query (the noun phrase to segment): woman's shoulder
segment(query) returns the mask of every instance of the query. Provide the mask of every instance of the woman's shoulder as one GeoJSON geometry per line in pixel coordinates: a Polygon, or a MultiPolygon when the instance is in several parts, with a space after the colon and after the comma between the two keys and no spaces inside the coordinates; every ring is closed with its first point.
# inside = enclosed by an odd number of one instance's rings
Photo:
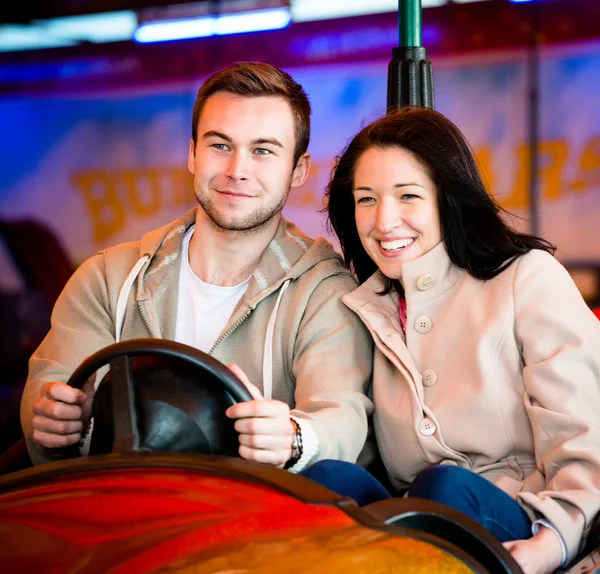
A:
{"type": "Polygon", "coordinates": [[[546,266],[552,268],[564,268],[554,255],[547,251],[542,249],[532,249],[527,253],[518,257],[516,261],[520,261],[522,265],[546,266]]]}
{"type": "Polygon", "coordinates": [[[564,266],[550,253],[541,249],[533,249],[527,253],[514,258],[512,261],[496,278],[513,284],[524,278],[530,281],[537,279],[546,278],[548,274],[570,279],[568,272],[564,266]]]}
{"type": "Polygon", "coordinates": [[[500,274],[503,280],[511,283],[515,301],[527,302],[532,305],[539,304],[555,304],[565,308],[571,305],[579,306],[584,305],[582,297],[568,270],[549,252],[538,249],[534,249],[514,260],[509,267],[500,274]]]}

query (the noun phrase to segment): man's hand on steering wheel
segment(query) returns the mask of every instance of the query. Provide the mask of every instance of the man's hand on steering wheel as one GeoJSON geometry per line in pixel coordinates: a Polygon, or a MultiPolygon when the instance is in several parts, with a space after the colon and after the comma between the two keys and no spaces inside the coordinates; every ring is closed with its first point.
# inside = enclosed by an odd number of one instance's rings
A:
{"type": "Polygon", "coordinates": [[[82,430],[91,418],[91,410],[93,402],[95,374],[85,384],[82,390],[76,389],[63,382],[48,382],[43,385],[40,391],[40,396],[33,404],[33,439],[36,443],[45,448],[60,448],[76,444],[81,440],[81,434],[82,430]]]}
{"type": "Polygon", "coordinates": [[[265,399],[240,368],[233,364],[227,367],[245,384],[254,400],[236,404],[228,408],[225,414],[232,419],[236,419],[235,429],[239,434],[240,447],[239,452],[240,456],[247,460],[268,464],[282,469],[286,463],[292,456],[292,451],[294,428],[290,418],[290,410],[288,405],[281,401],[270,399],[265,399]]]}

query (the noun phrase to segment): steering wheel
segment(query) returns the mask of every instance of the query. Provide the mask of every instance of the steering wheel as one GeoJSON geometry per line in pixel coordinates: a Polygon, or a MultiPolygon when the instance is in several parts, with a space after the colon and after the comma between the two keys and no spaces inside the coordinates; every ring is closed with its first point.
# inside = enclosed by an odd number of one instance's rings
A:
{"type": "Polygon", "coordinates": [[[225,416],[225,410],[234,403],[252,400],[252,396],[242,382],[222,363],[198,349],[172,341],[160,339],[133,339],[108,346],[86,359],[73,373],[67,384],[80,389],[97,370],[109,364],[109,370],[97,387],[92,409],[93,429],[89,454],[105,454],[109,452],[150,451],[177,452],[191,452],[237,456],[239,447],[238,434],[234,428],[234,421],[225,416]]]}

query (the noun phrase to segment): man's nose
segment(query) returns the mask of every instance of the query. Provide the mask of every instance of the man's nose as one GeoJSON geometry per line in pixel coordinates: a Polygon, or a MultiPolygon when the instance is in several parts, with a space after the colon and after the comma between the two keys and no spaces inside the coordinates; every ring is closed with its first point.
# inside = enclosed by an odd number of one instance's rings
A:
{"type": "Polygon", "coordinates": [[[226,177],[232,180],[238,181],[239,180],[245,180],[249,178],[251,168],[250,165],[250,161],[246,154],[240,151],[236,151],[230,156],[225,173],[226,177]]]}

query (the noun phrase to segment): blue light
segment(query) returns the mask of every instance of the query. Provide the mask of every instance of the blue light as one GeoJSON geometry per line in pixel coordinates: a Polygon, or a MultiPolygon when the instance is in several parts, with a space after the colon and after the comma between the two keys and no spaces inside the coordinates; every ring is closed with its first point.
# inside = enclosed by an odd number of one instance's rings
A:
{"type": "Polygon", "coordinates": [[[137,25],[137,18],[134,11],[120,11],[118,12],[93,14],[84,16],[78,16],[55,18],[44,20],[35,20],[28,24],[18,24],[0,25],[0,52],[76,46],[85,41],[98,43],[130,40],[137,25]]]}
{"type": "Polygon", "coordinates": [[[185,20],[156,22],[144,24],[138,27],[134,35],[134,40],[140,43],[149,43],[167,41],[179,39],[207,37],[214,35],[213,17],[210,17],[185,20]]]}
{"type": "Polygon", "coordinates": [[[133,36],[136,42],[147,43],[214,36],[281,29],[287,27],[291,21],[290,11],[286,8],[216,15],[177,20],[150,22],[140,25],[133,36]]]}

